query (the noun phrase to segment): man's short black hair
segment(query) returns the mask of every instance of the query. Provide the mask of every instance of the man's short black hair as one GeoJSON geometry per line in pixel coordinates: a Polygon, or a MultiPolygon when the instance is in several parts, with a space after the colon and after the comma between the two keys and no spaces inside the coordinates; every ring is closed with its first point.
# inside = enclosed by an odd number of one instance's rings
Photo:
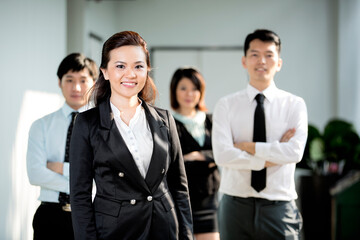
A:
{"type": "Polygon", "coordinates": [[[86,68],[89,72],[90,76],[92,77],[94,81],[97,79],[98,75],[98,69],[95,63],[92,59],[85,57],[83,54],[79,53],[72,53],[65,57],[60,64],[58,68],[57,75],[61,82],[62,77],[68,72],[70,71],[77,72],[81,71],[86,68]]]}
{"type": "Polygon", "coordinates": [[[264,42],[271,42],[275,43],[276,46],[279,54],[280,54],[281,46],[281,42],[279,37],[275,32],[265,29],[258,29],[251,33],[246,37],[244,45],[244,55],[246,56],[248,50],[250,46],[250,42],[256,39],[258,39],[264,42]]]}

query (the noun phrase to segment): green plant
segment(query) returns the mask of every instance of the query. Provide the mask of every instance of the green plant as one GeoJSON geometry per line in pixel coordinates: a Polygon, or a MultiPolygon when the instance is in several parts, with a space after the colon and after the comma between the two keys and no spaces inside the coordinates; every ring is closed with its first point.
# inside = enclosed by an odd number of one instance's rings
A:
{"type": "Polygon", "coordinates": [[[323,135],[315,126],[310,124],[308,128],[308,138],[303,158],[309,167],[315,171],[315,173],[322,175],[337,174],[343,175],[348,171],[355,168],[360,168],[360,139],[352,124],[343,120],[337,119],[333,119],[326,124],[323,135]]]}

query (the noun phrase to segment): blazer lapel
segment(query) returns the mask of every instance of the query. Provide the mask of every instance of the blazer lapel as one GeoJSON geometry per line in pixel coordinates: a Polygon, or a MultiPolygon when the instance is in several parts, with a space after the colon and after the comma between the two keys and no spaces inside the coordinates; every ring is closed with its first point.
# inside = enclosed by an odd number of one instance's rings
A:
{"type": "Polygon", "coordinates": [[[145,110],[147,120],[149,124],[152,134],[154,146],[153,148],[153,152],[151,160],[147,174],[145,180],[151,191],[154,192],[158,187],[162,180],[165,175],[164,172],[167,168],[166,164],[167,162],[168,150],[169,146],[168,145],[169,141],[168,136],[168,130],[163,120],[158,114],[153,107],[149,106],[144,100],[143,102],[143,106],[145,110]]]}
{"type": "Polygon", "coordinates": [[[108,144],[109,148],[115,156],[114,161],[111,162],[113,166],[118,169],[123,169],[124,172],[129,178],[131,180],[139,186],[149,192],[149,189],[140,173],[138,168],[132,156],[113,119],[113,115],[110,108],[109,100],[103,102],[99,104],[100,122],[100,127],[99,132],[103,139],[108,144]]]}

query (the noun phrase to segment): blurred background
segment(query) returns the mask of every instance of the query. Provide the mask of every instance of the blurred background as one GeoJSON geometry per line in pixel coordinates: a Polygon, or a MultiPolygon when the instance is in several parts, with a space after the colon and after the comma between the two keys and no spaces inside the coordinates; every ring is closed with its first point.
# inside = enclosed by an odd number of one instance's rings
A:
{"type": "Polygon", "coordinates": [[[238,0],[45,0],[0,0],[0,63],[1,73],[0,104],[1,108],[0,169],[1,196],[0,201],[0,239],[32,239],[32,219],[38,204],[38,188],[29,184],[26,172],[26,157],[28,130],[33,121],[59,108],[63,102],[56,75],[57,68],[61,60],[70,52],[81,52],[95,60],[99,66],[103,42],[113,34],[125,30],[137,31],[147,42],[151,55],[153,69],[152,74],[160,94],[157,105],[169,109],[168,91],[170,79],[176,68],[186,65],[196,66],[203,74],[207,85],[206,100],[210,113],[220,97],[243,88],[247,83],[247,76],[241,65],[242,47],[247,34],[259,28],[267,28],[276,32],[282,40],[282,57],[284,62],[282,70],[276,76],[275,81],[278,87],[304,98],[308,108],[309,122],[322,130],[330,119],[339,118],[352,123],[356,132],[360,130],[360,34],[360,0],[271,0],[258,0],[254,1],[238,0]]]}

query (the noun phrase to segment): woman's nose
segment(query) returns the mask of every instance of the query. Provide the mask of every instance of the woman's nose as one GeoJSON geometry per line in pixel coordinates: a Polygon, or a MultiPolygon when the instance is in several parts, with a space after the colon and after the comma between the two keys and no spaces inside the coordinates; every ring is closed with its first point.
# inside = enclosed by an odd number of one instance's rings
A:
{"type": "Polygon", "coordinates": [[[192,96],[194,93],[195,92],[191,90],[187,90],[189,91],[186,91],[186,93],[188,96],[192,96]]]}
{"type": "Polygon", "coordinates": [[[132,78],[136,77],[136,76],[135,72],[131,69],[128,69],[126,73],[126,76],[132,78]]]}

